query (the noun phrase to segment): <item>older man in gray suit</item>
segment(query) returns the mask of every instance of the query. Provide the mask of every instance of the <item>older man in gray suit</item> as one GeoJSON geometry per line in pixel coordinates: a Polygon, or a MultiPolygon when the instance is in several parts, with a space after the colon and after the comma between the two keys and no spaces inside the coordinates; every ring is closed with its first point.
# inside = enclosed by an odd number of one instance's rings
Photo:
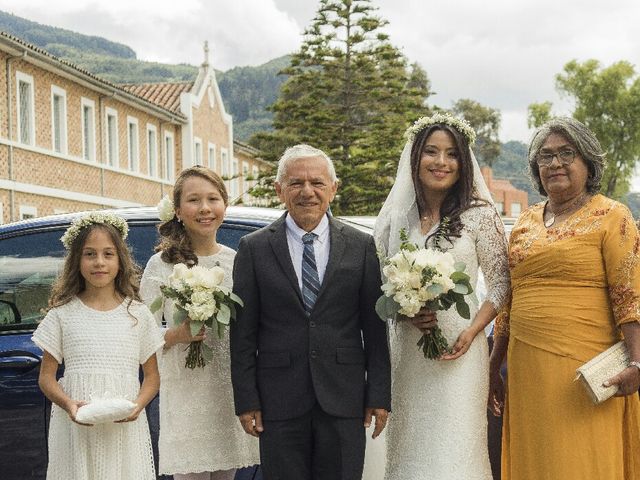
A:
{"type": "Polygon", "coordinates": [[[306,144],[288,148],[279,161],[275,189],[288,210],[279,220],[241,240],[234,267],[234,290],[245,303],[231,329],[232,378],[236,412],[245,431],[259,437],[264,480],[359,480],[362,476],[365,445],[365,430],[375,416],[374,439],[384,429],[390,407],[390,367],[385,325],[376,315],[374,305],[380,294],[380,269],[372,237],[340,222],[326,213],[338,189],[334,165],[325,153],[306,144]]]}

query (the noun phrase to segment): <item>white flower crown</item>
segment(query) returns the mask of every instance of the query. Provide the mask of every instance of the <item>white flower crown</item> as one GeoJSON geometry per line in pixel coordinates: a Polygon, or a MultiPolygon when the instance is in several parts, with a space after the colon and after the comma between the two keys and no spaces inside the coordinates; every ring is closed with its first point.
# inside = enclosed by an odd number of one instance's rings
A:
{"type": "Polygon", "coordinates": [[[457,130],[467,138],[469,145],[472,145],[475,141],[476,137],[476,133],[469,123],[465,120],[455,117],[446,111],[445,113],[436,113],[431,116],[426,116],[419,119],[405,131],[405,136],[411,143],[421,131],[435,124],[445,124],[457,130]]]}
{"type": "Polygon", "coordinates": [[[70,250],[72,245],[82,229],[94,224],[107,224],[112,226],[118,230],[123,240],[126,240],[128,233],[128,225],[125,219],[117,215],[111,213],[107,213],[99,211],[95,211],[81,217],[77,218],[72,221],[71,225],[60,239],[66,249],[70,250]]]}
{"type": "Polygon", "coordinates": [[[175,215],[175,209],[172,201],[168,195],[165,195],[162,199],[157,205],[158,214],[161,221],[165,222],[169,221],[173,219],[175,215]]]}

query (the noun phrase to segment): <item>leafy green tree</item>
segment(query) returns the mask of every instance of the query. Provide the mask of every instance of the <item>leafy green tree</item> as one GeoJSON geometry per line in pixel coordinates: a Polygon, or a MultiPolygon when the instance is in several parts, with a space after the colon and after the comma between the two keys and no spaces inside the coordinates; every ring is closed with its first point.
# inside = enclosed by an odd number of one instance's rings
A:
{"type": "Polygon", "coordinates": [[[552,103],[548,101],[544,102],[531,104],[528,107],[527,123],[529,128],[537,128],[539,127],[550,119],[552,115],[551,113],[552,103]]]}
{"type": "MultiPolygon", "coordinates": [[[[603,179],[602,191],[605,195],[618,199],[623,199],[628,191],[636,163],[640,157],[640,79],[629,62],[620,61],[603,68],[597,60],[588,60],[582,63],[574,60],[565,65],[562,73],[556,75],[556,87],[560,93],[572,99],[574,103],[573,117],[580,121],[593,131],[606,153],[607,163],[603,179]]],[[[552,108],[550,102],[547,111],[552,108]]],[[[531,108],[540,108],[534,104],[531,108]]]]}
{"type": "Polygon", "coordinates": [[[306,31],[301,49],[292,56],[290,65],[282,71],[288,77],[271,109],[274,113],[274,132],[258,134],[250,142],[263,151],[266,159],[276,160],[285,147],[297,143],[306,142],[326,151],[334,161],[341,184],[333,209],[337,213],[366,214],[378,211],[392,183],[403,141],[402,135],[409,122],[427,113],[426,100],[431,91],[426,73],[417,64],[409,67],[406,59],[381,30],[388,22],[374,15],[375,9],[369,0],[321,0],[317,14],[306,31]]]}
{"type": "Polygon", "coordinates": [[[501,120],[501,114],[499,110],[484,106],[478,102],[470,99],[461,99],[453,104],[452,113],[465,119],[475,129],[477,136],[474,151],[478,158],[479,162],[487,165],[491,168],[500,153],[501,143],[499,139],[499,132],[501,120]]]}

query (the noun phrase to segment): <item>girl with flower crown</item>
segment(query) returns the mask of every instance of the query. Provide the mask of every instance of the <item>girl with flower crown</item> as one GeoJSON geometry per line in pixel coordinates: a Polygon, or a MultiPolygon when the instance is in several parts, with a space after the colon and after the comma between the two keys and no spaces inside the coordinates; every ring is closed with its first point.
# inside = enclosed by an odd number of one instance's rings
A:
{"type": "Polygon", "coordinates": [[[159,378],[155,352],[164,344],[150,310],[140,301],[137,282],[137,269],[125,242],[128,230],[125,219],[111,214],[95,212],[76,219],[61,240],[68,251],[62,272],[53,287],[49,302],[49,311],[33,335],[33,340],[44,352],[38,382],[43,392],[53,403],[50,422],[48,480],[128,480],[133,479],[156,480],[149,430],[144,408],[158,392],[159,378]],[[99,424],[81,423],[82,407],[88,402],[86,409],[105,399],[101,404],[103,413],[114,418],[99,424]],[[112,411],[125,400],[134,401],[126,411],[112,411]],[[57,382],[56,375],[59,365],[64,362],[64,376],[57,382]],[[141,386],[139,380],[140,364],[145,375],[141,386]]]}
{"type": "Polygon", "coordinates": [[[482,268],[488,287],[487,299],[480,305],[474,294],[470,295],[470,320],[463,319],[454,308],[436,313],[423,309],[411,318],[397,318],[390,330],[393,410],[386,433],[386,479],[418,480],[423,478],[479,480],[492,479],[487,449],[488,347],[483,331],[505,301],[510,289],[504,229],[470,146],[475,138],[475,132],[467,123],[448,114],[439,113],[419,120],[407,132],[407,142],[400,158],[396,180],[377,218],[373,234],[379,249],[386,257],[395,254],[400,247],[402,230],[408,234],[409,241],[418,245],[450,252],[456,261],[465,263],[472,285],[476,285],[478,269],[482,268]],[[436,360],[426,359],[416,342],[438,325],[451,349],[436,360]]]}
{"type": "MultiPolygon", "coordinates": [[[[174,306],[172,301],[165,301],[163,308],[156,313],[157,323],[163,326],[165,347],[159,357],[161,379],[160,404],[159,471],[163,474],[172,474],[175,480],[233,480],[236,468],[259,464],[258,445],[256,439],[245,434],[235,416],[231,385],[228,331],[220,340],[208,327],[192,336],[188,321],[174,327],[173,316],[174,306]],[[191,369],[185,367],[186,350],[193,341],[204,341],[213,351],[213,358],[205,366],[191,369]]],[[[225,272],[223,284],[231,289],[232,271],[235,251],[217,242],[216,235],[223,220],[228,201],[227,191],[221,178],[210,169],[197,166],[182,171],[175,183],[172,201],[165,197],[158,206],[161,220],[159,227],[161,241],[146,267],[141,282],[141,295],[149,306],[161,293],[160,287],[167,284],[175,264],[182,263],[188,266],[200,265],[210,268],[219,265],[225,272]]]]}

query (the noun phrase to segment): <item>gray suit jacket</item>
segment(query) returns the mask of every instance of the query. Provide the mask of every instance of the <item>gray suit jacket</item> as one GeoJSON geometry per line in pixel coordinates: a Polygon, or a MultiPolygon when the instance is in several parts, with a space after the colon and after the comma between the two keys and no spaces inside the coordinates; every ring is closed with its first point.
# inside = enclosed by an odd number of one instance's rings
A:
{"type": "Polygon", "coordinates": [[[231,368],[236,414],[260,409],[265,420],[284,420],[298,417],[309,411],[317,401],[327,414],[340,417],[362,417],[365,406],[390,410],[390,365],[385,323],[375,313],[375,302],[380,295],[381,276],[373,238],[330,217],[330,253],[321,289],[310,317],[306,315],[298,282],[290,256],[286,237],[285,214],[272,224],[241,239],[234,266],[234,292],[244,300],[244,306],[231,326],[231,368]]]}

